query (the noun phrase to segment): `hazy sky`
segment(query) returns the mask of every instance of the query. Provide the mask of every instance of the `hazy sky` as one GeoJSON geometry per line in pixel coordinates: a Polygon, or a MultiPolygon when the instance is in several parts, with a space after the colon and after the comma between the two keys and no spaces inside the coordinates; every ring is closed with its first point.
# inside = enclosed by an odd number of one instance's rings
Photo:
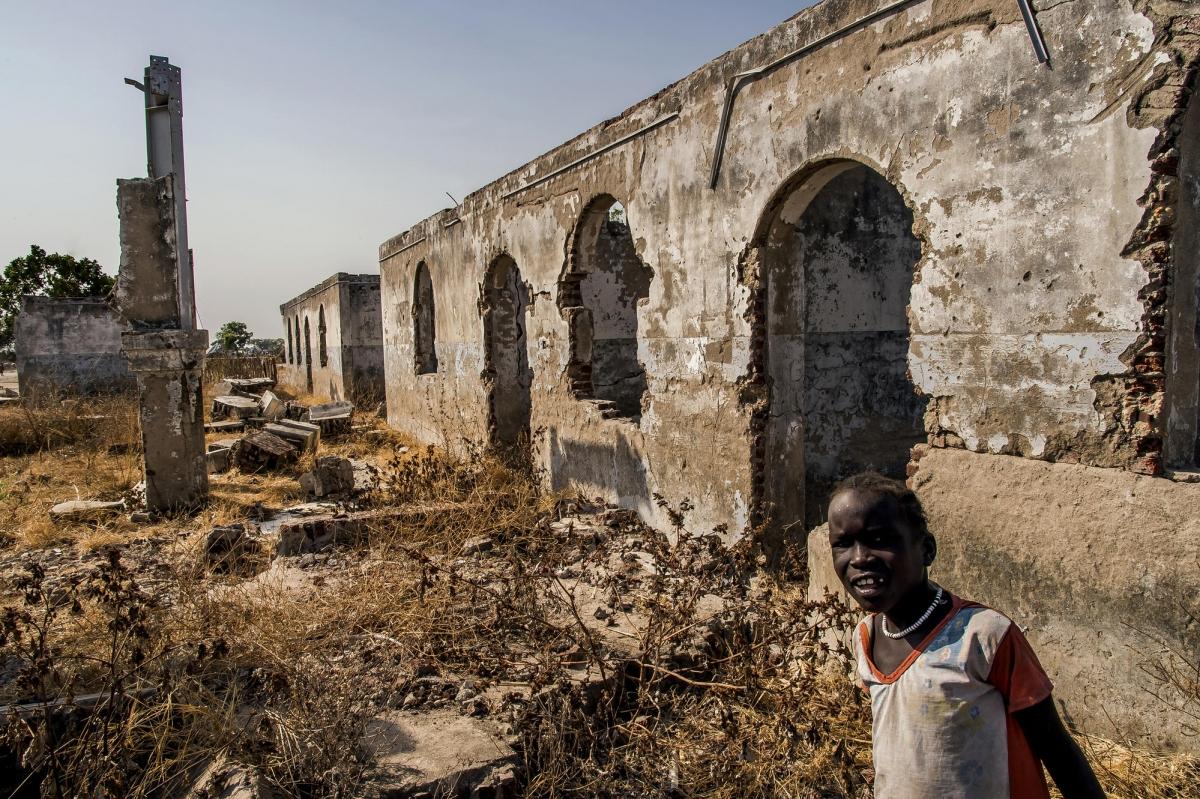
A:
{"type": "Polygon", "coordinates": [[[146,175],[142,95],[122,79],[141,79],[149,54],[166,55],[183,70],[190,243],[195,251],[197,298],[201,322],[212,331],[231,318],[246,321],[259,336],[282,336],[277,305],[337,271],[377,272],[377,244],[450,203],[443,191],[461,197],[614,114],[805,7],[810,0],[760,0],[746,5],[708,0],[569,2],[514,0],[507,2],[168,2],[0,0],[0,267],[32,245],[97,260],[115,274],[119,252],[114,180],[146,175]]]}

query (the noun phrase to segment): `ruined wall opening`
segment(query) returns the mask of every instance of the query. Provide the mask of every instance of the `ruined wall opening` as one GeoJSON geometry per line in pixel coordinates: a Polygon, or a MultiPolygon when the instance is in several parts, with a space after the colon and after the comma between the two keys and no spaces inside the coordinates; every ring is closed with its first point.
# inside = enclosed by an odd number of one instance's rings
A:
{"type": "Polygon", "coordinates": [[[304,320],[303,329],[304,361],[306,369],[306,389],[310,394],[313,390],[313,371],[311,342],[309,318],[306,314],[304,320]]]}
{"type": "Polygon", "coordinates": [[[648,297],[653,272],[638,256],[624,206],[610,195],[600,195],[589,203],[574,230],[558,289],[558,305],[568,325],[569,353],[567,371],[569,390],[576,398],[597,401],[605,418],[639,418],[647,385],[644,367],[638,359],[638,302],[648,297]]]}
{"type": "Polygon", "coordinates": [[[1164,462],[1168,468],[1193,468],[1200,464],[1200,101],[1193,99],[1184,117],[1179,139],[1179,181],[1171,246],[1172,272],[1169,289],[1165,403],[1159,422],[1164,428],[1164,462]]]}
{"type": "Polygon", "coordinates": [[[532,373],[529,366],[526,326],[530,295],[516,263],[509,255],[501,255],[495,259],[486,271],[481,293],[481,307],[484,331],[485,367],[482,377],[488,394],[488,434],[490,448],[511,459],[526,463],[529,457],[532,373]]]}
{"type": "Polygon", "coordinates": [[[326,335],[326,323],[323,304],[319,306],[318,321],[318,345],[319,365],[325,368],[328,364],[327,338],[326,335]]]}
{"type": "Polygon", "coordinates": [[[435,340],[435,313],[433,288],[429,270],[425,261],[420,261],[417,266],[414,281],[412,313],[414,348],[414,368],[417,375],[436,373],[438,367],[435,340]]]}
{"type": "Polygon", "coordinates": [[[303,361],[302,342],[300,325],[298,316],[293,317],[292,324],[294,328],[296,347],[296,365],[300,365],[303,361]]]}
{"type": "Polygon", "coordinates": [[[767,388],[767,401],[758,421],[761,447],[756,464],[759,514],[770,522],[773,542],[803,541],[807,531],[823,522],[831,488],[841,478],[869,468],[903,479],[913,445],[925,439],[923,421],[926,399],[918,393],[908,373],[909,330],[907,312],[914,274],[922,248],[912,231],[913,215],[900,192],[876,171],[858,162],[840,161],[813,169],[785,184],[765,216],[755,241],[758,275],[756,361],[767,388]]]}
{"type": "Polygon", "coordinates": [[[294,357],[293,336],[292,326],[290,320],[285,319],[285,324],[287,336],[286,363],[291,364],[295,363],[294,357]]]}

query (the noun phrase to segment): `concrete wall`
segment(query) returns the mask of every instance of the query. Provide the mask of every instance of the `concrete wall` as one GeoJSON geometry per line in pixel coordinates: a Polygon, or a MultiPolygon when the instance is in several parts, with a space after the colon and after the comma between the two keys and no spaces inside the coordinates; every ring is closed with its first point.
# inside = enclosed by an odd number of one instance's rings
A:
{"type": "Polygon", "coordinates": [[[338,273],[279,307],[284,329],[284,362],[277,366],[277,378],[280,384],[293,391],[331,400],[366,398],[381,395],[382,371],[379,284],[377,276],[338,273]]]}
{"type": "Polygon", "coordinates": [[[1197,352],[1197,110],[1185,120],[1200,58],[1200,8],[1173,0],[1086,0],[1046,6],[1037,15],[1054,67],[1038,66],[1016,3],[981,0],[920,0],[862,26],[854,23],[882,6],[867,0],[825,0],[627,110],[380,245],[388,421],[431,443],[507,440],[526,428],[548,483],[619,503],[666,527],[653,495],[693,503],[688,526],[736,537],[753,522],[768,521],[768,544],[802,543],[832,480],[867,465],[898,473],[914,441],[945,449],[925,492],[945,547],[938,574],[953,587],[1044,626],[1034,637],[1082,717],[1098,725],[1106,690],[1121,703],[1120,723],[1180,744],[1179,726],[1151,729],[1158,707],[1115,631],[1136,612],[1187,655],[1200,652],[1185,619],[1150,607],[1200,593],[1190,527],[1199,486],[1140,476],[1195,465],[1200,356],[1197,352]],[[624,322],[611,338],[624,348],[632,330],[645,385],[636,411],[596,396],[598,318],[624,322]],[[611,201],[620,202],[646,282],[637,289],[585,252],[611,201]],[[413,287],[419,262],[429,268],[436,308],[437,372],[414,370],[413,287]],[[1164,580],[1131,565],[1146,535],[1191,566],[1164,580]],[[1046,517],[1046,504],[1060,498],[1086,510],[1088,528],[1065,576],[1063,542],[1078,536],[1069,513],[1046,517]],[[738,87],[715,184],[709,184],[729,80],[764,65],[774,65],[738,87]],[[1177,510],[1149,526],[1143,519],[1161,498],[1177,510]],[[957,488],[956,467],[982,475],[970,490],[957,488]],[[990,530],[979,503],[1005,518],[1003,531],[990,530]],[[797,57],[788,54],[839,30],[828,44],[797,57]],[[1086,637],[1096,619],[1113,637],[1086,637]],[[989,572],[991,555],[1013,566],[989,572]]]}
{"type": "Polygon", "coordinates": [[[23,298],[15,329],[15,346],[20,393],[27,396],[44,391],[59,391],[82,394],[99,394],[120,392],[132,389],[136,380],[121,355],[121,332],[128,326],[104,299],[94,298],[53,299],[42,297],[27,296],[23,298]]]}
{"type": "Polygon", "coordinates": [[[829,164],[859,163],[880,176],[904,199],[920,249],[907,300],[907,376],[926,404],[930,440],[947,446],[1157,472],[1160,468],[1162,380],[1152,361],[1162,359],[1160,298],[1143,292],[1154,279],[1154,197],[1142,198],[1157,181],[1157,155],[1172,146],[1171,114],[1184,100],[1171,89],[1188,79],[1173,52],[1184,46],[1159,11],[1192,12],[1188,5],[1099,0],[1052,7],[1038,15],[1057,68],[1038,66],[1015,3],[921,1],[772,71],[738,92],[716,189],[708,181],[727,79],[853,22],[877,6],[862,0],[827,0],[720,58],[621,115],[472,194],[457,209],[441,213],[380,245],[389,418],[430,441],[489,437],[480,297],[484,270],[502,252],[514,258],[530,295],[528,340],[536,456],[558,485],[562,463],[578,464],[571,480],[587,490],[658,517],[651,493],[695,502],[694,526],[741,530],[765,498],[765,415],[781,379],[765,368],[763,333],[770,321],[759,264],[778,208],[797,192],[809,195],[829,164]],[[635,250],[654,276],[637,307],[637,358],[648,382],[640,419],[605,418],[600,407],[571,395],[568,323],[555,300],[576,233],[593,199],[606,194],[624,204],[635,250]],[[437,302],[438,373],[414,375],[411,307],[414,270],[420,260],[429,266],[437,302]],[[581,158],[587,160],[541,182],[536,181],[581,158]]]}

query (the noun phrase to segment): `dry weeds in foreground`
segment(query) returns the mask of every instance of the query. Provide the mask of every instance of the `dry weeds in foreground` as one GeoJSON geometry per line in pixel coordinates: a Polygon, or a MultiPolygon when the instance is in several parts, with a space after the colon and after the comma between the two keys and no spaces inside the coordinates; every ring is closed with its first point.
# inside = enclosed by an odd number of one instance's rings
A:
{"type": "MultiPolygon", "coordinates": [[[[304,580],[274,569],[250,581],[209,573],[192,546],[173,549],[165,589],[148,590],[137,563],[121,560],[122,544],[106,548],[89,575],[65,587],[31,572],[4,618],[5,672],[4,701],[66,699],[70,703],[89,691],[108,692],[92,710],[49,723],[37,712],[8,728],[8,741],[47,775],[46,796],[177,796],[201,766],[219,755],[254,768],[288,796],[358,796],[370,765],[357,744],[364,720],[423,691],[431,678],[452,685],[471,678],[487,697],[482,711],[511,728],[528,767],[524,795],[543,797],[855,797],[869,795],[869,716],[864,697],[844,679],[845,655],[835,643],[854,618],[834,603],[809,603],[797,587],[756,574],[748,545],[726,552],[710,537],[689,533],[684,512],[671,538],[642,527],[626,513],[609,516],[604,541],[581,542],[550,527],[578,503],[540,493],[533,477],[476,455],[457,461],[431,450],[400,454],[401,439],[385,434],[335,445],[342,454],[377,455],[385,483],[373,500],[380,505],[445,504],[450,510],[374,530],[369,546],[338,555],[304,580]],[[605,588],[641,620],[628,646],[615,646],[559,592],[570,571],[625,556],[632,541],[654,561],[654,576],[633,587],[616,573],[605,588]],[[483,557],[462,558],[463,542],[478,535],[490,538],[494,547],[483,557]]],[[[34,523],[74,480],[85,498],[126,491],[138,477],[136,455],[95,432],[52,450],[0,460],[6,494],[0,512],[18,513],[12,547],[37,547],[42,540],[119,541],[185,527],[204,533],[212,523],[241,520],[259,503],[277,508],[299,498],[293,475],[231,475],[214,482],[215,503],[199,517],[128,530],[128,522],[47,532],[34,523]],[[26,481],[10,499],[11,479],[26,481]]],[[[1089,747],[1112,798],[1163,799],[1192,796],[1200,774],[1195,758],[1158,758],[1091,739],[1089,747]]]]}

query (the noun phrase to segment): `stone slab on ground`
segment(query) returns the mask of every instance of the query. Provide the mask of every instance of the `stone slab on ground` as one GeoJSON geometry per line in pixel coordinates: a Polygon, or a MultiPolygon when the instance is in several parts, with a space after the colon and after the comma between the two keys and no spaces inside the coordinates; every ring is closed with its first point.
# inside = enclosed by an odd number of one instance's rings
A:
{"type": "Polygon", "coordinates": [[[246,422],[242,419],[217,420],[215,421],[205,424],[205,433],[241,432],[245,427],[246,422]]]}
{"type": "Polygon", "coordinates": [[[123,513],[126,508],[123,501],[73,500],[60,503],[52,507],[49,513],[51,518],[56,521],[79,521],[96,520],[123,513]]]}
{"type": "Polygon", "coordinates": [[[270,422],[263,426],[264,430],[288,441],[302,451],[315,452],[320,444],[320,427],[309,423],[296,421],[288,419],[281,419],[276,422],[270,422]]]}
{"type": "Polygon", "coordinates": [[[469,511],[472,506],[458,503],[430,503],[432,504],[358,512],[339,515],[330,514],[291,521],[279,525],[276,556],[283,557],[322,551],[332,546],[356,544],[366,540],[372,529],[390,523],[426,524],[434,520],[454,525],[454,520],[463,510],[469,511]]]}
{"type": "Polygon", "coordinates": [[[465,716],[453,710],[435,710],[431,712],[390,712],[374,718],[366,724],[360,745],[371,761],[362,795],[376,799],[399,799],[403,797],[514,797],[519,759],[493,722],[465,716]]]}
{"type": "Polygon", "coordinates": [[[268,377],[258,377],[254,378],[229,378],[228,381],[234,389],[254,393],[259,393],[266,390],[274,388],[276,381],[268,377]]]}
{"type": "Polygon", "coordinates": [[[311,406],[309,410],[309,422],[319,426],[323,435],[330,436],[350,433],[354,408],[353,403],[346,401],[340,401],[311,406]]]}
{"type": "Polygon", "coordinates": [[[217,420],[229,418],[242,419],[260,414],[260,407],[257,401],[246,397],[230,395],[219,395],[212,398],[212,419],[217,420]]]}
{"type": "Polygon", "coordinates": [[[287,441],[265,430],[255,430],[243,436],[233,448],[233,463],[243,471],[256,471],[262,469],[273,469],[293,460],[298,456],[298,449],[287,441]]]}

